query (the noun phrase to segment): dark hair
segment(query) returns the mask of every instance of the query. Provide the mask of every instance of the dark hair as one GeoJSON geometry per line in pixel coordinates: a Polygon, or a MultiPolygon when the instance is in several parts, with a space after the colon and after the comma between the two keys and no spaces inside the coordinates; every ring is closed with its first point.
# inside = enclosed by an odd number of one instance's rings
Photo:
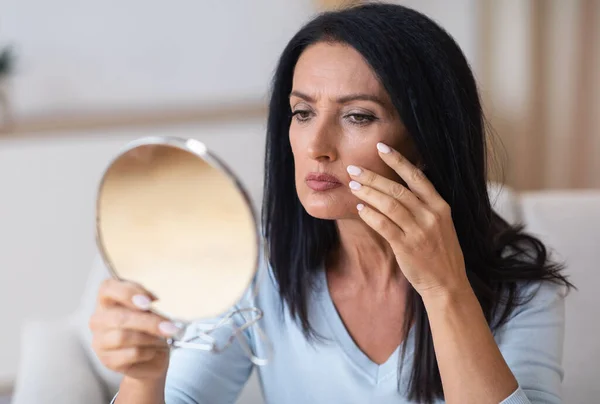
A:
{"type": "MultiPolygon", "coordinates": [[[[264,199],[262,217],[269,258],[283,303],[302,327],[307,338],[314,336],[308,317],[308,299],[321,264],[339,242],[335,222],[311,217],[304,209],[297,196],[294,180],[294,162],[288,135],[291,118],[289,100],[295,66],[300,55],[310,45],[322,41],[347,44],[357,50],[370,66],[389,95],[420,154],[426,175],[451,208],[452,216],[463,253],[469,280],[492,330],[504,324],[513,310],[521,302],[516,283],[546,280],[570,286],[561,272],[562,266],[551,262],[545,246],[533,236],[524,233],[521,226],[511,226],[493,211],[488,194],[485,122],[475,80],[467,61],[459,47],[447,32],[426,16],[403,6],[387,4],[367,4],[319,15],[303,27],[291,40],[282,54],[273,79],[267,130],[264,199]]],[[[405,337],[411,323],[415,329],[415,357],[408,390],[409,399],[430,402],[443,396],[441,379],[435,356],[431,331],[425,309],[419,295],[413,289],[407,298],[408,314],[404,326],[405,337]]]]}

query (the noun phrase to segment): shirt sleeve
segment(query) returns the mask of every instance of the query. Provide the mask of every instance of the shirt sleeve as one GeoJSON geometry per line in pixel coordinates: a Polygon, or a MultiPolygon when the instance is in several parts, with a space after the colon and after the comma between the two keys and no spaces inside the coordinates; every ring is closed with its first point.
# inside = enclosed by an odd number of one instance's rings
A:
{"type": "Polygon", "coordinates": [[[524,296],[533,294],[531,299],[522,305],[518,306],[509,321],[496,332],[495,336],[503,356],[518,382],[519,388],[510,396],[500,404],[562,404],[561,393],[561,386],[563,378],[562,359],[565,318],[564,297],[564,287],[546,282],[524,287],[524,296]]]}
{"type": "MultiPolygon", "coordinates": [[[[177,348],[172,351],[167,376],[165,391],[165,404],[195,404],[234,403],[248,379],[252,370],[253,365],[243,349],[240,343],[237,339],[221,353],[216,353],[187,348],[177,348]]],[[[217,346],[223,346],[231,335],[231,328],[227,327],[216,331],[212,336],[216,337],[217,346]]],[[[249,333],[244,333],[250,346],[252,346],[249,333]]],[[[192,335],[187,334],[186,338],[192,335]]]]}
{"type": "Polygon", "coordinates": [[[532,402],[527,396],[521,388],[519,387],[516,391],[507,398],[500,403],[501,404],[532,404],[532,402]]]}

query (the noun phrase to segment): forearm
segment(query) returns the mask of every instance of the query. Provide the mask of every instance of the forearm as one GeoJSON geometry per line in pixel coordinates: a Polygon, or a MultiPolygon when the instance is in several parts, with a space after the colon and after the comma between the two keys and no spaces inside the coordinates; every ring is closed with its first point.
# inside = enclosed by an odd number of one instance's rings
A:
{"type": "Polygon", "coordinates": [[[126,377],[121,382],[118,395],[114,404],[165,404],[164,394],[165,388],[165,378],[157,380],[139,380],[126,377]]]}
{"type": "Polygon", "coordinates": [[[490,403],[499,404],[517,389],[518,383],[505,361],[493,337],[478,301],[470,287],[466,292],[453,294],[443,293],[422,297],[429,319],[437,361],[440,370],[446,403],[479,404],[490,403]]]}

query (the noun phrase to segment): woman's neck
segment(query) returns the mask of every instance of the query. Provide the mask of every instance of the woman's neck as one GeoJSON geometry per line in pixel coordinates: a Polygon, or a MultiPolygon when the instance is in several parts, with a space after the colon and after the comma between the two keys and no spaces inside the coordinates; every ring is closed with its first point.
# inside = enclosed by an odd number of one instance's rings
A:
{"type": "Polygon", "coordinates": [[[381,289],[406,283],[405,279],[399,268],[394,254],[388,242],[360,219],[354,220],[347,219],[337,221],[340,243],[336,252],[330,256],[327,264],[328,270],[333,272],[337,276],[349,279],[354,283],[362,284],[381,289]]]}

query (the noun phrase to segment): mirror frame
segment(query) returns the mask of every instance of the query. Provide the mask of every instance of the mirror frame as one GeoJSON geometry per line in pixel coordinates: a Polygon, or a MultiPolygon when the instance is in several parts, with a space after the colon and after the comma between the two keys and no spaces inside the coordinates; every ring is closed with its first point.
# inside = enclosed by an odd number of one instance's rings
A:
{"type": "MultiPolygon", "coordinates": [[[[149,136],[136,139],[126,144],[109,163],[105,169],[96,192],[95,213],[95,241],[103,261],[112,278],[119,280],[128,280],[120,277],[112,262],[103,242],[100,229],[100,198],[106,179],[111,167],[125,154],[138,147],[155,145],[166,146],[176,148],[192,154],[208,163],[212,167],[224,173],[236,188],[243,198],[250,211],[250,216],[253,222],[256,245],[256,255],[254,265],[254,274],[247,286],[249,288],[259,268],[261,256],[261,242],[260,225],[255,207],[246,189],[241,181],[225,163],[213,153],[208,148],[203,142],[193,138],[184,138],[172,136],[149,136]]],[[[150,311],[176,321],[189,324],[195,321],[182,321],[171,315],[152,309],[150,311]]],[[[245,290],[240,292],[239,301],[243,296],[245,290]]]]}

